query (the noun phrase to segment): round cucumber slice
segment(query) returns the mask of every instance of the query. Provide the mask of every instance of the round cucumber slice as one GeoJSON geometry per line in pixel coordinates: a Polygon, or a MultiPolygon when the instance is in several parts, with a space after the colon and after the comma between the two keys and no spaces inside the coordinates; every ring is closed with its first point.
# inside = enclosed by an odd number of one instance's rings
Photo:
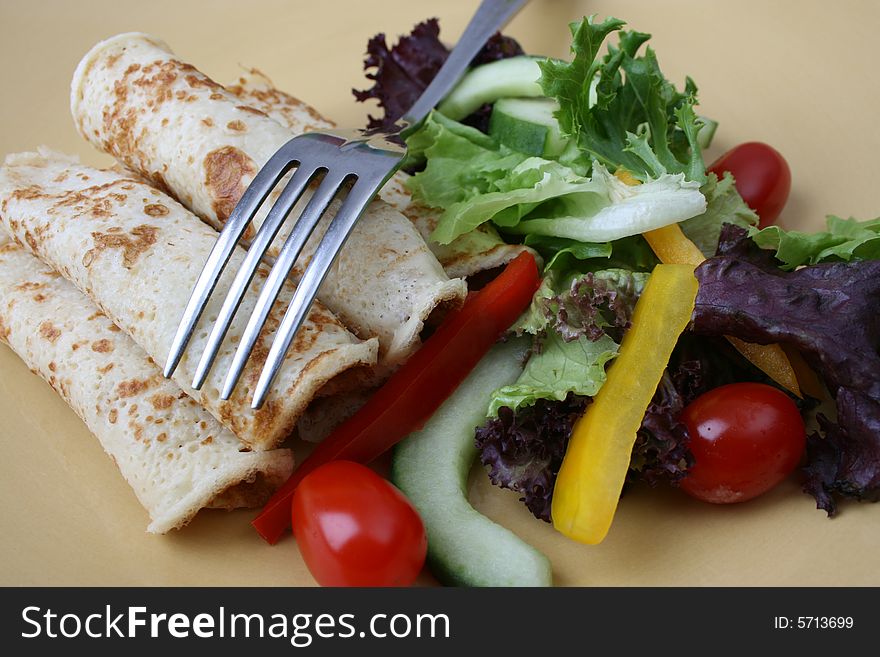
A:
{"type": "Polygon", "coordinates": [[[457,121],[467,116],[486,103],[492,103],[500,98],[511,97],[541,97],[543,93],[538,81],[542,74],[536,58],[519,56],[500,60],[476,67],[467,73],[450,93],[440,104],[437,109],[447,117],[457,121]]]}
{"type": "Polygon", "coordinates": [[[437,411],[421,430],[412,434],[395,447],[390,478],[417,508],[424,522],[428,537],[428,561],[435,576],[445,584],[472,586],[549,586],[552,582],[550,563],[546,556],[474,509],[467,500],[467,478],[477,452],[474,442],[474,429],[485,421],[489,391],[514,382],[520,374],[528,346],[528,340],[516,339],[495,346],[480,362],[468,377],[437,411]]]}
{"type": "Polygon", "coordinates": [[[500,142],[515,150],[532,155],[554,158],[562,154],[568,144],[568,140],[561,135],[559,124],[553,114],[560,108],[555,100],[546,98],[502,98],[495,102],[489,124],[489,133],[500,142]]]}

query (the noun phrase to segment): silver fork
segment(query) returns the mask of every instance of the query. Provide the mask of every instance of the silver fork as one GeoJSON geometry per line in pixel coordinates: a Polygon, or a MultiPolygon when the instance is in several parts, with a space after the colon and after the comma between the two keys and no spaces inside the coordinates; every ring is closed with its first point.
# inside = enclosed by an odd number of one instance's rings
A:
{"type": "Polygon", "coordinates": [[[223,385],[221,399],[230,398],[260,332],[297,258],[333,199],[345,189],[344,198],[306,268],[274,338],[254,392],[251,408],[260,409],[293,339],[305,319],[318,290],[350,232],[375,195],[400,166],[406,152],[399,134],[419,124],[453,87],[484,43],[519,11],[528,0],[484,0],[438,74],[393,131],[329,130],[298,135],[281,147],[259,171],[235,207],[218,238],[195,285],[175,335],[164,370],[165,377],[170,377],[179,363],[198,322],[234,250],[265,200],[286,174],[295,169],[254,238],[226,296],[197,368],[192,386],[199,390],[205,381],[231,323],[259,265],[287,217],[310,183],[319,177],[321,181],[283,245],[259,295],[223,385]]]}

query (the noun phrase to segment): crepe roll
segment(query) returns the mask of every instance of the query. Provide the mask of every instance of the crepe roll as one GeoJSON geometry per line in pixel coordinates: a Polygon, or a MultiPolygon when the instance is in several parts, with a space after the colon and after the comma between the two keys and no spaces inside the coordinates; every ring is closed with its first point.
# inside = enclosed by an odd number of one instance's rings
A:
{"type": "MultiPolygon", "coordinates": [[[[0,213],[4,225],[13,238],[77,286],[156,362],[165,364],[175,332],[194,284],[215,241],[217,233],[168,196],[153,187],[112,171],[83,166],[64,156],[43,151],[9,156],[0,171],[0,213]]],[[[251,393],[267,356],[272,339],[295,288],[286,282],[230,400],[219,400],[219,390],[268,270],[262,265],[245,296],[204,386],[197,392],[190,385],[207,338],[232,279],[244,259],[244,250],[237,248],[212,297],[173,377],[177,384],[239,438],[248,449],[265,450],[275,448],[293,431],[296,421],[311,400],[341,373],[374,365],[378,346],[375,338],[363,342],[349,332],[327,308],[317,301],[292,343],[262,409],[250,409],[251,393]]]]}
{"type": "Polygon", "coordinates": [[[258,452],[242,452],[239,440],[172,382],[164,379],[154,362],[79,290],[18,245],[0,234],[0,340],[9,346],[31,369],[49,383],[86,424],[118,468],[149,515],[148,532],[164,533],[187,524],[200,509],[208,507],[236,508],[258,506],[290,475],[293,465],[292,453],[286,449],[258,452]]]}
{"type": "MultiPolygon", "coordinates": [[[[380,192],[380,197],[401,212],[412,222],[450,278],[464,278],[505,265],[525,250],[531,250],[524,246],[505,243],[494,228],[486,224],[444,246],[431,239],[440,210],[414,203],[406,186],[408,175],[403,172],[397,172],[380,192]]],[[[234,85],[227,86],[227,90],[247,105],[263,112],[282,125],[297,133],[334,127],[334,123],[302,101],[276,88],[268,77],[257,69],[244,70],[234,85]]]]}
{"type": "MultiPolygon", "coordinates": [[[[241,100],[188,64],[179,61],[165,43],[145,34],[129,33],[116,36],[94,46],[81,61],[72,80],[71,109],[78,130],[90,142],[176,198],[215,228],[220,230],[258,169],[296,133],[241,100]]],[[[319,298],[361,338],[378,337],[381,357],[386,368],[402,361],[417,347],[423,326],[463,302],[467,286],[459,279],[450,280],[411,222],[379,198],[371,204],[357,224],[319,292],[319,298]]],[[[309,241],[292,274],[297,281],[340,203],[335,200],[309,241]]],[[[312,192],[308,192],[295,208],[268,252],[275,257],[312,192]]],[[[303,127],[321,127],[321,119],[304,105],[303,127]]],[[[272,196],[244,237],[251,238],[267,212],[272,196]]]]}

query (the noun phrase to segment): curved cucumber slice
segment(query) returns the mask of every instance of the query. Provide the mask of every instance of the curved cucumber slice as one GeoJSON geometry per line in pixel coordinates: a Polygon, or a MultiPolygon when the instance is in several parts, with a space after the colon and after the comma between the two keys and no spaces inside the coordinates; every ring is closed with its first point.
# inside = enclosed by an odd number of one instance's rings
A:
{"type": "Polygon", "coordinates": [[[440,104],[437,109],[447,117],[457,121],[467,116],[479,108],[485,103],[492,103],[500,98],[511,97],[538,97],[544,95],[538,81],[541,76],[541,72],[535,57],[519,56],[500,60],[476,67],[467,73],[450,93],[440,104]]]}
{"type": "Polygon", "coordinates": [[[555,158],[563,152],[569,141],[561,135],[559,124],[553,114],[560,108],[556,100],[545,98],[502,98],[495,102],[489,124],[489,134],[500,142],[515,150],[532,155],[555,158]]]}
{"type": "Polygon", "coordinates": [[[417,508],[424,522],[428,537],[428,560],[434,573],[443,583],[470,586],[551,586],[551,568],[548,558],[515,535],[476,511],[467,500],[466,491],[468,474],[475,458],[474,429],[485,421],[489,391],[516,381],[520,373],[529,342],[522,340],[511,340],[492,349],[421,430],[412,434],[395,447],[390,478],[417,508]]]}

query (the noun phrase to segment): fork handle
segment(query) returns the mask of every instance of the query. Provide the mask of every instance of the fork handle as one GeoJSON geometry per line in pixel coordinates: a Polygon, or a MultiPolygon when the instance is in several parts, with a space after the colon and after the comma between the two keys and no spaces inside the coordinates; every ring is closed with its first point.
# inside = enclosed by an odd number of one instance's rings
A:
{"type": "Polygon", "coordinates": [[[407,128],[421,122],[433,108],[448,94],[464,73],[471,61],[478,53],[489,38],[500,29],[525,5],[528,0],[483,0],[458,42],[433,80],[402,119],[407,128]]]}

